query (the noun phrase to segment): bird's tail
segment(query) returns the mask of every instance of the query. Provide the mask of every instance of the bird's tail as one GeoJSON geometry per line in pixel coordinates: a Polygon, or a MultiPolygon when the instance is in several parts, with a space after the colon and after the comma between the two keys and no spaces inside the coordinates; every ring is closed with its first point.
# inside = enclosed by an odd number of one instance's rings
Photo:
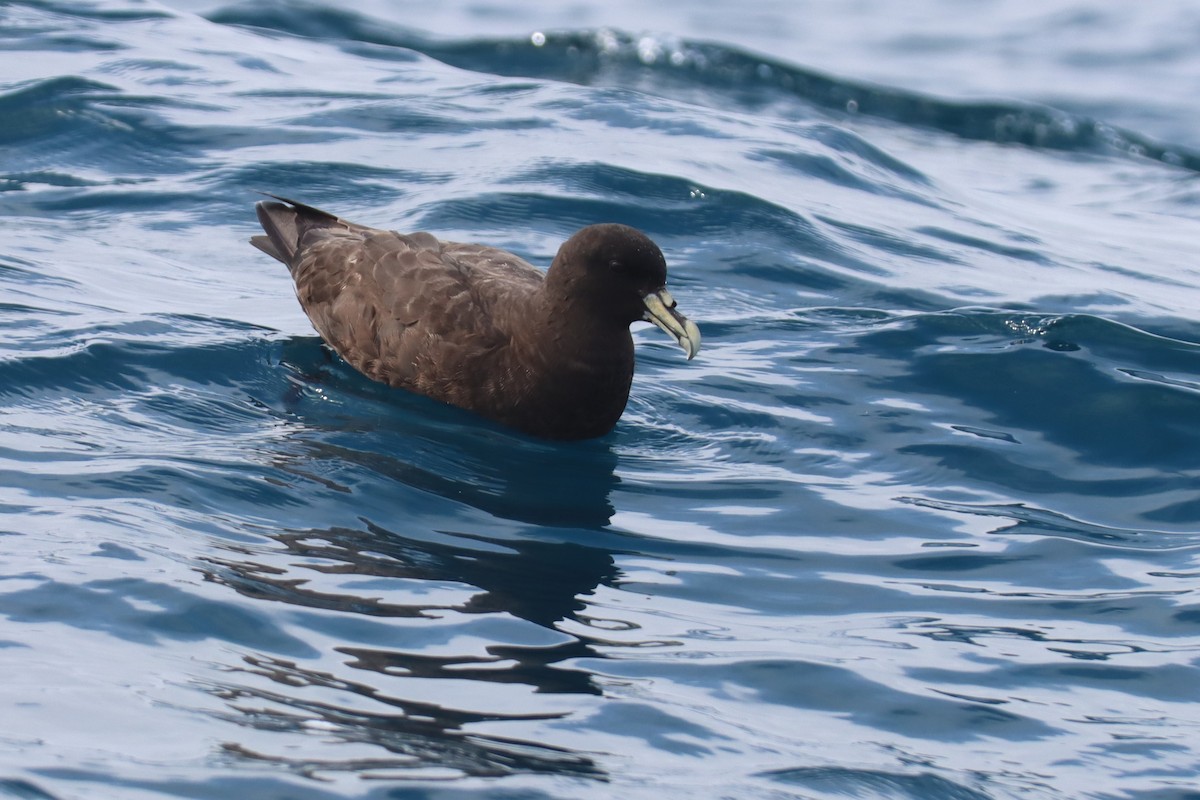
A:
{"type": "Polygon", "coordinates": [[[257,216],[266,234],[251,237],[250,242],[255,247],[290,267],[299,248],[300,240],[307,231],[315,227],[349,227],[336,216],[307,205],[274,195],[268,195],[276,201],[261,201],[256,206],[257,216]]]}

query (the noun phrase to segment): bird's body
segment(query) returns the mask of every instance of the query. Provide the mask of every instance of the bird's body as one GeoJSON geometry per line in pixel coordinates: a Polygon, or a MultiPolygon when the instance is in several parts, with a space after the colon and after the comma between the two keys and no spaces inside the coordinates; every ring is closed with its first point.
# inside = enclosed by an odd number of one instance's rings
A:
{"type": "Polygon", "coordinates": [[[488,246],[440,241],[429,233],[404,234],[357,225],[299,203],[264,201],[257,207],[266,235],[253,237],[252,244],[289,266],[300,303],[321,336],[344,359],[370,378],[461,407],[531,434],[551,439],[581,439],[604,435],[615,425],[626,405],[635,365],[629,324],[647,316],[677,337],[692,356],[700,341],[697,327],[673,310],[674,303],[665,290],[665,263],[658,248],[638,231],[618,224],[585,227],[565,244],[546,275],[512,253],[488,246]]]}

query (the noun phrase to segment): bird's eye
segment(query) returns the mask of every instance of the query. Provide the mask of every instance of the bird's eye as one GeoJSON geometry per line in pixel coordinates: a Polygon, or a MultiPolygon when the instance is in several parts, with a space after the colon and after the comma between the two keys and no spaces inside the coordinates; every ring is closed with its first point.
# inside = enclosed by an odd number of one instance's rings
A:
{"type": "Polygon", "coordinates": [[[616,259],[614,259],[609,262],[610,269],[616,272],[625,272],[626,270],[624,263],[616,259]]]}

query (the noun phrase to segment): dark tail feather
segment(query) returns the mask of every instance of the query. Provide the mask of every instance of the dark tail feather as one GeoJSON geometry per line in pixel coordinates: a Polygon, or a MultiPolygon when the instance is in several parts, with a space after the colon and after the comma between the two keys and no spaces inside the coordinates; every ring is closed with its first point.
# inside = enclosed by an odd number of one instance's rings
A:
{"type": "Polygon", "coordinates": [[[304,204],[273,195],[267,195],[281,202],[261,201],[256,206],[257,216],[266,234],[251,237],[250,244],[285,264],[291,266],[304,233],[312,227],[330,227],[341,222],[336,216],[304,204]]]}
{"type": "Polygon", "coordinates": [[[277,251],[274,245],[269,237],[265,235],[257,235],[250,238],[250,243],[255,247],[272,257],[281,262],[287,263],[285,257],[277,251]]]}

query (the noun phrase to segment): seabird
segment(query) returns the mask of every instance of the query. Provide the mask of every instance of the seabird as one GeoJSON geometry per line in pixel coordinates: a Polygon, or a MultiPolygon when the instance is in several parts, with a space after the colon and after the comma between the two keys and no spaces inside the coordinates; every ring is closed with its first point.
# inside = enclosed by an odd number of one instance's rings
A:
{"type": "Polygon", "coordinates": [[[681,344],[689,360],[699,351],[701,335],[696,325],[676,310],[676,303],[666,288],[666,262],[659,248],[642,232],[621,224],[593,224],[575,233],[560,248],[546,274],[510,252],[483,245],[442,241],[425,232],[406,234],[359,225],[301,203],[278,197],[257,203],[257,216],[266,234],[252,237],[251,244],[289,267],[300,304],[325,342],[350,364],[370,378],[464,408],[530,435],[559,441],[601,437],[613,428],[626,407],[634,370],[634,348],[629,326],[639,320],[651,321],[681,344]]]}

